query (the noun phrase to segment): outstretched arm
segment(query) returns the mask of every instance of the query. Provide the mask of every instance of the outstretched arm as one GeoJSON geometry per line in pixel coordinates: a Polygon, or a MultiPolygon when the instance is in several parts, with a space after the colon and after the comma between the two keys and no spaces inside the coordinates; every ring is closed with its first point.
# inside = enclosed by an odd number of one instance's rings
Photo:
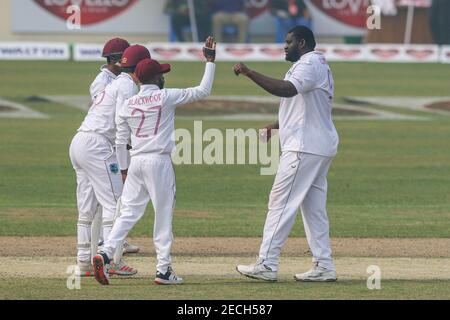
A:
{"type": "Polygon", "coordinates": [[[169,105],[176,106],[194,102],[204,98],[210,95],[212,89],[215,73],[215,69],[216,43],[213,37],[208,37],[203,48],[204,57],[206,58],[207,62],[205,67],[205,71],[201,82],[199,86],[191,88],[181,89],[168,89],[167,92],[167,99],[169,99],[165,102],[169,105]]]}
{"type": "Polygon", "coordinates": [[[250,69],[244,64],[240,62],[235,65],[233,69],[235,74],[237,75],[243,74],[249,78],[259,86],[271,94],[280,97],[290,98],[298,94],[297,90],[293,84],[288,81],[280,80],[269,77],[250,69]]]}

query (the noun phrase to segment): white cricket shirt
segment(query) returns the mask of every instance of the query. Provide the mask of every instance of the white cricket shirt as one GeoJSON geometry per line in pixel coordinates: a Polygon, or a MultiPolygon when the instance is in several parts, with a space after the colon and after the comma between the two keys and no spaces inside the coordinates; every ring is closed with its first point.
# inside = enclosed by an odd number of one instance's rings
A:
{"type": "Polygon", "coordinates": [[[106,68],[106,65],[103,65],[100,69],[101,72],[99,73],[93,82],[90,87],[90,93],[92,100],[94,99],[95,95],[104,90],[108,84],[109,84],[117,78],[117,76],[106,68]]]}
{"type": "Polygon", "coordinates": [[[116,131],[116,117],[118,108],[122,106],[124,101],[134,95],[138,92],[138,88],[129,74],[122,73],[102,91],[96,94],[89,110],[78,132],[93,132],[104,136],[113,144],[115,139],[116,131]]]}
{"type": "Polygon", "coordinates": [[[215,71],[215,64],[207,61],[205,69],[204,75],[200,85],[196,87],[184,89],[160,89],[155,85],[142,85],[139,93],[131,98],[126,100],[118,115],[116,140],[117,154],[120,169],[124,170],[128,168],[128,164],[125,160],[128,153],[126,146],[131,136],[131,144],[133,147],[130,152],[131,157],[144,154],[171,154],[175,148],[174,119],[175,110],[177,106],[197,101],[210,95],[211,93],[215,71]]]}
{"type": "Polygon", "coordinates": [[[295,63],[292,66],[285,76],[284,80],[291,82],[297,90],[298,94],[294,97],[281,99],[279,111],[279,130],[281,147],[282,151],[291,151],[308,153],[318,155],[331,157],[336,155],[339,141],[338,135],[332,120],[331,112],[333,103],[334,89],[334,85],[332,73],[324,56],[318,52],[314,51],[304,55],[295,63]]]}

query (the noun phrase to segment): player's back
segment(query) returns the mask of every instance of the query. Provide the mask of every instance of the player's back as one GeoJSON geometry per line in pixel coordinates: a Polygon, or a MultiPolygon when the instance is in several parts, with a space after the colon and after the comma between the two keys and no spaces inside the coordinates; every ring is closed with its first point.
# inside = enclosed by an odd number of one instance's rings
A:
{"type": "MultiPolygon", "coordinates": [[[[127,144],[131,136],[131,143],[133,147],[130,152],[131,157],[142,154],[166,154],[170,155],[175,148],[174,125],[174,115],[176,107],[203,99],[211,94],[215,71],[215,63],[207,62],[205,68],[205,73],[199,86],[182,89],[161,89],[155,84],[148,84],[142,85],[138,94],[126,100],[118,113],[117,120],[117,128],[116,145],[119,151],[127,144]]],[[[126,167],[121,165],[121,168],[126,167]]]]}
{"type": "Polygon", "coordinates": [[[96,94],[89,110],[81,126],[78,130],[80,132],[94,132],[104,136],[114,144],[116,129],[115,119],[116,120],[117,107],[122,105],[124,100],[132,96],[137,93],[138,89],[136,85],[128,74],[122,73],[102,91],[96,94]]]}
{"type": "Polygon", "coordinates": [[[117,76],[106,68],[106,66],[102,66],[101,71],[96,77],[92,83],[90,87],[90,91],[91,99],[94,100],[96,95],[104,90],[108,84],[112,83],[117,77],[117,76]]]}
{"type": "Polygon", "coordinates": [[[174,121],[175,105],[167,100],[168,90],[162,89],[155,85],[143,85],[140,90],[139,94],[125,101],[123,108],[119,115],[120,121],[126,121],[131,132],[131,142],[133,149],[129,152],[132,156],[145,153],[164,154],[171,154],[175,146],[173,137],[174,131],[174,121]]]}
{"type": "Polygon", "coordinates": [[[80,132],[93,132],[104,136],[112,142],[114,141],[115,131],[116,92],[111,82],[103,91],[102,91],[95,95],[90,108],[82,124],[78,130],[80,132]]]}

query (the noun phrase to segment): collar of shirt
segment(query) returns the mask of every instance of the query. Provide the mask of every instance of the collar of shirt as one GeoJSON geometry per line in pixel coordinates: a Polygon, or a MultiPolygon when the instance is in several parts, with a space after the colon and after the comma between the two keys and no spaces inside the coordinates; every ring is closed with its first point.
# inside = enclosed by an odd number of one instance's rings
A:
{"type": "Polygon", "coordinates": [[[292,65],[290,69],[291,70],[292,70],[299,64],[303,62],[304,63],[309,63],[309,61],[305,61],[312,55],[315,54],[324,55],[321,52],[317,51],[311,51],[301,56],[299,60],[298,60],[294,63],[292,65]]]}
{"type": "Polygon", "coordinates": [[[311,51],[301,56],[301,59],[300,57],[299,61],[307,59],[308,57],[314,54],[324,55],[321,53],[323,52],[317,51],[313,50],[315,51],[311,51]]]}
{"type": "Polygon", "coordinates": [[[141,85],[141,86],[140,90],[139,95],[145,95],[151,92],[152,91],[160,90],[160,89],[157,85],[151,84],[147,85],[141,85]]]}
{"type": "Polygon", "coordinates": [[[120,73],[119,77],[118,75],[116,79],[121,78],[126,78],[134,83],[134,81],[130,74],[124,72],[120,73]]]}
{"type": "Polygon", "coordinates": [[[107,65],[106,64],[102,66],[101,65],[100,71],[105,72],[111,77],[114,79],[118,78],[117,77],[114,73],[107,69],[107,65]]]}

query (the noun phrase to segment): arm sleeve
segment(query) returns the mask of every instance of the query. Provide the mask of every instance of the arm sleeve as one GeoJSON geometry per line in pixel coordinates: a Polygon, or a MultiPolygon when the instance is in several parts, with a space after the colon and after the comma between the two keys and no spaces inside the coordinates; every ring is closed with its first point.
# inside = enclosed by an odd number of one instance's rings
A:
{"type": "Polygon", "coordinates": [[[116,101],[116,115],[115,120],[117,128],[118,133],[119,122],[125,122],[126,128],[128,129],[126,142],[125,143],[125,150],[118,151],[123,148],[118,145],[116,140],[117,152],[117,157],[119,162],[119,166],[121,170],[126,170],[130,164],[131,158],[129,151],[126,147],[129,142],[131,145],[130,135],[131,137],[131,132],[128,125],[124,119],[119,118],[121,111],[126,103],[126,100],[134,96],[137,92],[136,88],[134,84],[129,84],[121,88],[123,89],[118,91],[116,101]],[[119,152],[121,153],[119,156],[119,152]],[[119,157],[121,157],[120,161],[119,157]],[[122,166],[120,165],[122,162],[122,166]]]}
{"type": "Polygon", "coordinates": [[[129,126],[124,117],[119,114],[117,124],[117,128],[115,145],[116,145],[117,158],[120,170],[124,170],[128,169],[130,160],[129,152],[127,149],[127,144],[131,135],[131,131],[129,126]]]}
{"type": "Polygon", "coordinates": [[[286,80],[292,83],[295,87],[298,93],[302,94],[312,90],[317,87],[317,76],[312,63],[310,62],[302,62],[296,66],[292,73],[286,80]]]}
{"type": "Polygon", "coordinates": [[[167,89],[167,99],[166,101],[167,105],[176,106],[193,102],[200,100],[210,95],[212,89],[215,73],[215,64],[211,62],[207,62],[205,67],[205,71],[201,82],[199,86],[191,88],[181,89],[167,89]]]}
{"type": "Polygon", "coordinates": [[[116,120],[115,118],[116,124],[117,124],[119,120],[118,117],[119,114],[124,105],[126,100],[137,94],[137,90],[136,90],[134,85],[132,84],[128,84],[127,82],[127,85],[123,86],[117,91],[116,102],[116,120]]]}
{"type": "Polygon", "coordinates": [[[94,83],[91,84],[90,88],[90,92],[91,100],[94,100],[94,97],[99,90],[99,88],[98,84],[94,82],[94,83]]]}
{"type": "Polygon", "coordinates": [[[99,93],[101,91],[105,89],[105,85],[102,81],[101,76],[101,72],[95,79],[92,83],[89,90],[90,90],[91,100],[93,100],[95,95],[99,93]]]}

